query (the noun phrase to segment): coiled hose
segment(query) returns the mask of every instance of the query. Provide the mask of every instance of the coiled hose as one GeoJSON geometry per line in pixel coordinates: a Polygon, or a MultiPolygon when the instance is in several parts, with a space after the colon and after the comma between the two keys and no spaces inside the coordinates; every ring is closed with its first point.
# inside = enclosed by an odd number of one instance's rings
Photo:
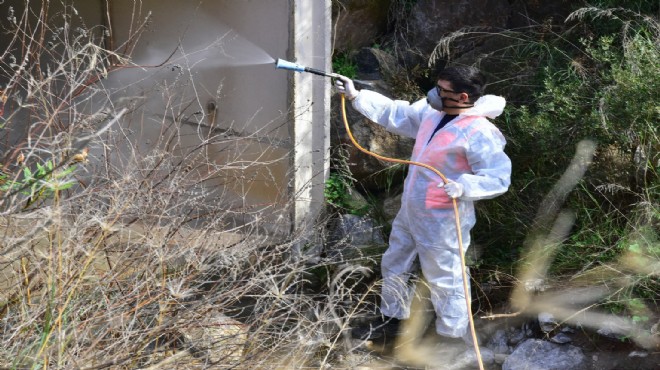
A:
{"type": "MultiPolygon", "coordinates": [[[[455,218],[460,257],[461,259],[461,269],[463,281],[464,294],[469,318],[470,328],[473,344],[480,370],[484,370],[483,362],[481,356],[472,313],[470,294],[467,283],[467,275],[460,221],[457,202],[456,198],[452,198],[453,207],[455,218]]],[[[361,146],[355,139],[350,129],[347,118],[346,109],[346,99],[344,94],[341,94],[341,101],[342,117],[345,128],[352,143],[357,149],[366,154],[388,162],[419,166],[431,170],[441,178],[446,184],[449,180],[437,169],[425,163],[386,157],[369,151],[361,146]]]]}

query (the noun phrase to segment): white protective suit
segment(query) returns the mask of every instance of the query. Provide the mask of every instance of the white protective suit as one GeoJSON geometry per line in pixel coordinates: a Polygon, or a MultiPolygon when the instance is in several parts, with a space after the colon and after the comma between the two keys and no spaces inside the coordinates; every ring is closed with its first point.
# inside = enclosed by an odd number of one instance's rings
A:
{"type": "MultiPolygon", "coordinates": [[[[414,289],[408,282],[416,258],[418,256],[423,275],[430,285],[432,302],[436,313],[436,332],[447,337],[461,337],[466,334],[469,321],[462,280],[461,263],[452,201],[443,188],[441,178],[430,170],[411,165],[405,181],[400,210],[393,222],[388,248],[382,259],[383,280],[381,310],[384,315],[404,320],[410,316],[410,306],[414,289]]],[[[424,98],[414,103],[392,100],[376,92],[363,89],[353,101],[353,107],[370,119],[392,132],[416,139],[411,160],[428,164],[437,169],[449,179],[463,184],[464,192],[457,200],[459,211],[464,251],[469,247],[471,230],[475,223],[474,201],[496,197],[505,192],[510,184],[511,162],[503,150],[506,142],[500,131],[485,117],[494,118],[501,114],[505,105],[504,98],[491,95],[484,96],[477,100],[474,106],[448,123],[429,140],[435,128],[445,114],[430,107],[424,98]]]]}

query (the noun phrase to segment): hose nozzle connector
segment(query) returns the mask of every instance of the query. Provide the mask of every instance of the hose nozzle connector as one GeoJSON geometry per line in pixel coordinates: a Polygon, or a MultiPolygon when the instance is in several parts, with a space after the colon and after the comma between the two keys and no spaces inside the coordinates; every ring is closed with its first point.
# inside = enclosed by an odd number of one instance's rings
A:
{"type": "Polygon", "coordinates": [[[326,77],[336,78],[339,76],[334,73],[330,73],[316,69],[308,67],[303,66],[292,62],[286,61],[282,59],[277,59],[275,64],[276,68],[280,69],[284,69],[291,70],[297,72],[307,72],[315,74],[326,77]]]}

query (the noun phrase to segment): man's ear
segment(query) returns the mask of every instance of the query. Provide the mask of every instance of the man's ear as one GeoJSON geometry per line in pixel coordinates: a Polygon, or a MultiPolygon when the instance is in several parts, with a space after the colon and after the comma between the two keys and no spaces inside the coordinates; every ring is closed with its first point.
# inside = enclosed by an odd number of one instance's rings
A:
{"type": "Polygon", "coordinates": [[[459,97],[459,101],[462,103],[469,103],[469,95],[467,93],[463,92],[464,93],[460,93],[459,97]]]}

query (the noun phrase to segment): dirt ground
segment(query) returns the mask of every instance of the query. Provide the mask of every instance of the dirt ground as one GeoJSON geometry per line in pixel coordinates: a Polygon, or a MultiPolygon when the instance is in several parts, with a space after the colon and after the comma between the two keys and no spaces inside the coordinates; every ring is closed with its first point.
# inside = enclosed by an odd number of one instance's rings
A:
{"type": "MultiPolygon", "coordinates": [[[[596,370],[655,370],[660,369],[660,351],[645,350],[640,348],[631,342],[614,340],[593,333],[577,331],[570,336],[574,339],[570,344],[582,349],[588,361],[589,369],[596,370]]],[[[375,344],[368,342],[361,345],[351,354],[353,361],[351,368],[366,370],[386,369],[393,370],[408,370],[429,369],[428,365],[421,367],[410,365],[408,361],[401,361],[400,356],[392,346],[375,344]]],[[[414,352],[435,358],[433,369],[469,370],[473,368],[457,366],[450,360],[445,362],[441,359],[451,359],[458,353],[445,345],[437,348],[444,348],[434,352],[422,351],[418,347],[414,352]]],[[[502,370],[501,363],[506,358],[498,355],[500,360],[486,368],[490,370],[502,370]]]]}
{"type": "Polygon", "coordinates": [[[587,358],[591,360],[593,370],[655,370],[660,369],[660,350],[644,350],[636,346],[634,343],[621,341],[583,332],[578,332],[573,335],[573,341],[571,344],[582,349],[587,358]]]}

